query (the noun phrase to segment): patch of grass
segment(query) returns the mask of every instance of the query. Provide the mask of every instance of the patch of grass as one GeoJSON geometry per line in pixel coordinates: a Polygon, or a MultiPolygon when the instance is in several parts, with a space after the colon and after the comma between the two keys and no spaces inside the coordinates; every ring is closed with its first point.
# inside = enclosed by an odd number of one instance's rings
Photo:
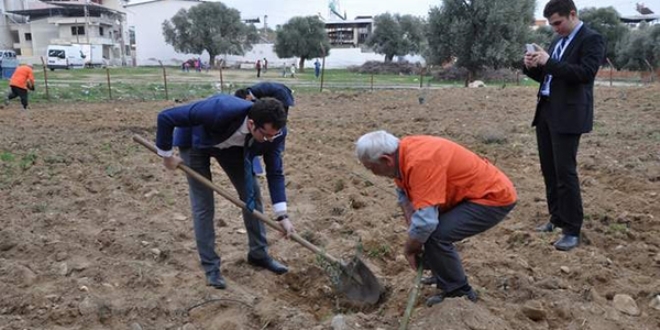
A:
{"type": "Polygon", "coordinates": [[[35,164],[37,157],[36,153],[32,150],[28,152],[28,154],[22,157],[19,163],[19,167],[23,170],[27,170],[33,166],[35,164]]]}
{"type": "Polygon", "coordinates": [[[623,234],[627,233],[629,229],[627,225],[622,223],[611,223],[608,227],[607,232],[611,234],[623,234]]]}
{"type": "Polygon", "coordinates": [[[387,244],[381,244],[377,246],[366,251],[366,255],[370,258],[375,259],[383,259],[386,257],[390,256],[392,251],[391,247],[387,244]]]}
{"type": "Polygon", "coordinates": [[[340,179],[336,181],[334,185],[334,192],[336,193],[341,191],[344,190],[345,186],[345,184],[343,180],[340,179]]]}
{"type": "Polygon", "coordinates": [[[32,212],[35,213],[42,213],[46,212],[47,208],[48,208],[48,204],[44,203],[38,203],[32,206],[32,212]]]}
{"type": "Polygon", "coordinates": [[[508,142],[506,137],[504,133],[491,130],[492,131],[488,131],[480,133],[478,137],[481,142],[485,144],[504,144],[508,142]]]}
{"type": "Polygon", "coordinates": [[[111,165],[107,165],[105,169],[105,173],[110,177],[114,177],[118,174],[122,172],[122,171],[121,167],[111,165]]]}
{"type": "Polygon", "coordinates": [[[0,153],[0,159],[2,162],[6,162],[9,163],[14,161],[15,160],[15,156],[10,152],[7,151],[0,153]]]}

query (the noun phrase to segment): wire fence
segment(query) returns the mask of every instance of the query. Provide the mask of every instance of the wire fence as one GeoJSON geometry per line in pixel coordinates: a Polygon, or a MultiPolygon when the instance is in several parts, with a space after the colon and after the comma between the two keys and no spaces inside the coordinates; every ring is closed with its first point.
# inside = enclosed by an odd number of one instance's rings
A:
{"type": "MultiPolygon", "coordinates": [[[[420,74],[399,75],[395,74],[376,74],[351,72],[347,70],[323,70],[317,78],[313,69],[297,73],[295,77],[283,76],[281,68],[272,68],[257,78],[256,71],[218,68],[198,71],[166,66],[161,64],[156,67],[119,67],[113,68],[64,70],[52,71],[45,65],[34,67],[38,89],[29,96],[33,102],[54,102],[81,101],[92,102],[118,100],[131,100],[146,101],[165,100],[184,101],[202,98],[219,93],[233,93],[236,89],[263,81],[278,81],[288,85],[297,92],[320,92],[326,90],[368,90],[391,89],[419,89],[421,98],[432,89],[464,86],[464,80],[442,81],[435,79],[433,75],[425,71],[420,74]]],[[[660,79],[660,71],[654,73],[644,72],[628,72],[612,70],[604,67],[599,72],[597,78],[599,85],[629,86],[652,83],[660,79]]],[[[538,87],[538,83],[526,78],[521,72],[512,71],[512,75],[497,81],[485,81],[485,86],[492,85],[500,86],[504,84],[538,87]]]]}

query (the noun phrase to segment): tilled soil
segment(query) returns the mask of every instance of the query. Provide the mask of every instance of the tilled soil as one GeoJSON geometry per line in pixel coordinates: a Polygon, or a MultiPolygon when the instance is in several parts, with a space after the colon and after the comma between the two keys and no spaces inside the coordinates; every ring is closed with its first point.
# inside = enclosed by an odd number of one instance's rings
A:
{"type": "MultiPolygon", "coordinates": [[[[538,234],[531,229],[548,218],[533,129],[534,88],[505,87],[425,91],[422,106],[415,91],[346,92],[297,95],[297,106],[292,108],[285,162],[290,213],[299,233],[334,256],[348,259],[358,251],[388,290],[381,305],[362,310],[346,305],[336,296],[323,265],[313,253],[269,230],[270,253],[290,266],[291,272],[280,277],[254,268],[246,263],[247,241],[239,209],[218,196],[216,202],[217,248],[228,287],[224,292],[206,286],[196,252],[184,174],[165,170],[157,157],[130,139],[135,134],[154,139],[156,113],[174,103],[36,104],[26,115],[16,102],[0,111],[0,308],[0,329],[332,329],[398,329],[415,275],[401,255],[406,229],[389,180],[372,175],[355,160],[352,143],[363,133],[382,128],[397,135],[428,134],[447,137],[488,158],[511,177],[519,193],[518,205],[506,220],[491,230],[458,243],[469,279],[481,296],[476,305],[459,297],[429,308],[422,304],[436,289],[424,286],[409,329],[658,329],[660,325],[660,202],[660,85],[637,88],[597,88],[595,132],[583,136],[578,160],[585,212],[583,246],[569,253],[555,251],[550,243],[560,234],[538,234]]],[[[230,183],[216,164],[213,181],[229,190],[230,183]]]]}

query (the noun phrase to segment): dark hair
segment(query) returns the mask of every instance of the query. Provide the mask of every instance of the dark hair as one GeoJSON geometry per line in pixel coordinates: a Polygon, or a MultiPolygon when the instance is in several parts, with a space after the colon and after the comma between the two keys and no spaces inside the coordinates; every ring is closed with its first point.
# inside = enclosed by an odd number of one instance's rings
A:
{"type": "Polygon", "coordinates": [[[544,8],[543,14],[545,18],[550,18],[552,15],[557,14],[560,16],[567,17],[569,16],[571,11],[574,10],[577,12],[577,8],[572,0],[550,0],[544,8]]]}
{"type": "Polygon", "coordinates": [[[256,100],[248,112],[248,118],[253,120],[257,127],[264,127],[264,125],[270,123],[274,129],[280,129],[286,126],[287,120],[287,116],[281,102],[273,98],[267,97],[256,100]]]}
{"type": "Polygon", "coordinates": [[[249,92],[247,88],[243,88],[245,89],[239,89],[235,91],[234,96],[235,96],[242,99],[246,99],[246,98],[249,94],[249,92]]]}

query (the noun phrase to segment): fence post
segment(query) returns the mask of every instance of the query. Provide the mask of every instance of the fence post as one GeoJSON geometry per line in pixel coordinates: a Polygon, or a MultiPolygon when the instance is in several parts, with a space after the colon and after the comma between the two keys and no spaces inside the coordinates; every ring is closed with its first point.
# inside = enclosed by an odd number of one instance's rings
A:
{"type": "Polygon", "coordinates": [[[612,86],[613,84],[613,69],[614,67],[612,63],[608,57],[606,57],[607,62],[609,63],[610,69],[609,82],[609,86],[612,86]]]}
{"type": "Polygon", "coordinates": [[[220,93],[223,93],[224,86],[223,77],[223,72],[222,68],[223,60],[222,59],[218,60],[218,61],[220,84],[220,93]]]}
{"type": "Polygon", "coordinates": [[[322,92],[324,83],[324,79],[325,63],[326,54],[324,46],[322,42],[320,44],[322,51],[322,55],[323,55],[322,59],[321,78],[320,84],[320,88],[319,92],[322,92]]]}
{"type": "Polygon", "coordinates": [[[47,100],[50,101],[48,83],[48,77],[47,73],[48,69],[45,61],[44,60],[43,56],[40,56],[41,60],[44,70],[44,77],[46,96],[47,100]]]}
{"type": "Polygon", "coordinates": [[[422,68],[420,71],[420,81],[419,88],[421,89],[423,86],[423,79],[426,68],[422,68]]]}
{"type": "Polygon", "coordinates": [[[372,71],[370,78],[370,89],[373,93],[374,87],[374,74],[372,71]]]}
{"type": "Polygon", "coordinates": [[[112,100],[111,82],[110,77],[109,69],[110,68],[106,67],[107,81],[108,85],[109,99],[112,100]]]}
{"type": "Polygon", "coordinates": [[[168,91],[167,81],[166,70],[161,60],[158,60],[159,63],[163,71],[163,75],[165,92],[165,99],[168,100],[169,100],[168,91]]]}
{"type": "Polygon", "coordinates": [[[654,80],[654,72],[653,68],[647,59],[644,59],[645,64],[648,66],[650,75],[649,78],[649,83],[652,83],[654,80]]]}
{"type": "Polygon", "coordinates": [[[519,86],[520,86],[520,71],[518,70],[516,70],[516,85],[519,86]]]}

